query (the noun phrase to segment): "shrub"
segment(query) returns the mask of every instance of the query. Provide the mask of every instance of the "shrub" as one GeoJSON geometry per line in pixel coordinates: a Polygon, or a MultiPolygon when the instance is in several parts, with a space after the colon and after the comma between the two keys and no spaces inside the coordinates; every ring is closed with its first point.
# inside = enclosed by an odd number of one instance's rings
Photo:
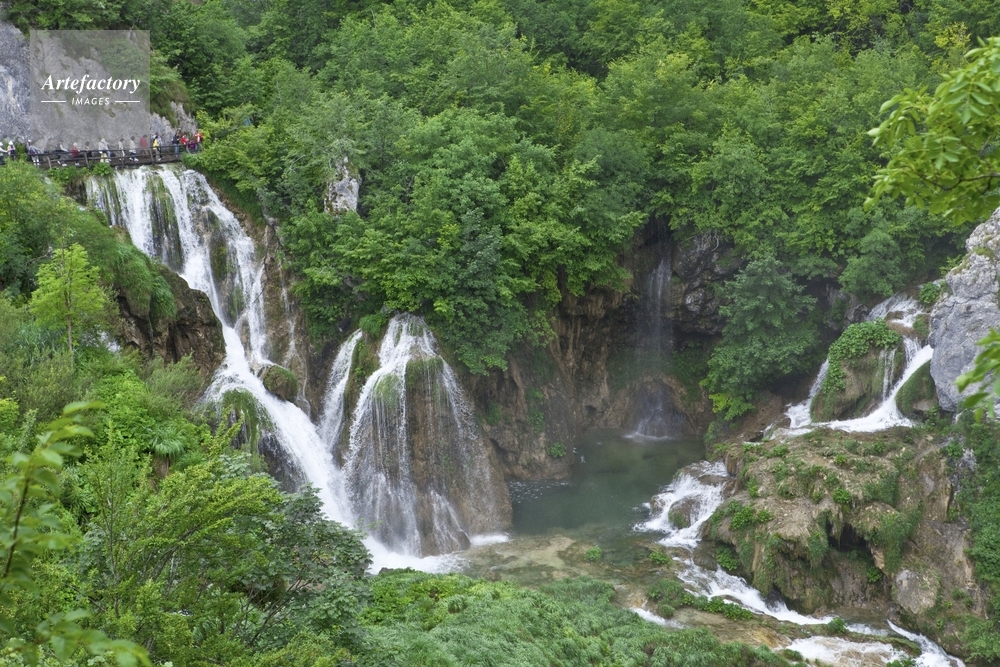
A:
{"type": "Polygon", "coordinates": [[[567,450],[563,444],[559,442],[554,442],[546,447],[546,452],[550,457],[559,458],[566,456],[567,450]]]}
{"type": "Polygon", "coordinates": [[[591,562],[595,562],[599,561],[602,557],[602,552],[601,547],[595,546],[586,550],[584,557],[586,561],[591,562]]]}
{"type": "Polygon", "coordinates": [[[850,493],[844,488],[842,487],[837,489],[833,493],[833,500],[838,504],[845,506],[850,506],[852,499],[850,493]]]}
{"type": "Polygon", "coordinates": [[[932,282],[922,285],[919,290],[918,297],[919,303],[925,307],[930,307],[934,305],[940,297],[944,289],[942,282],[932,282]]]}
{"type": "Polygon", "coordinates": [[[846,622],[842,618],[836,617],[828,622],[825,627],[829,631],[838,634],[843,634],[847,632],[846,622]]]}
{"type": "Polygon", "coordinates": [[[828,372],[822,384],[822,391],[826,393],[844,391],[846,376],[841,362],[863,356],[872,348],[888,349],[899,345],[902,339],[899,333],[889,328],[884,320],[873,320],[850,325],[830,347],[828,357],[829,361],[828,372]]]}
{"type": "Polygon", "coordinates": [[[670,557],[665,553],[661,551],[656,550],[650,552],[649,556],[649,560],[655,564],[660,565],[666,564],[670,562],[670,557]]]}
{"type": "Polygon", "coordinates": [[[739,561],[735,553],[730,547],[724,546],[718,546],[715,554],[717,563],[725,570],[729,572],[734,572],[738,570],[739,566],[739,561]]]}

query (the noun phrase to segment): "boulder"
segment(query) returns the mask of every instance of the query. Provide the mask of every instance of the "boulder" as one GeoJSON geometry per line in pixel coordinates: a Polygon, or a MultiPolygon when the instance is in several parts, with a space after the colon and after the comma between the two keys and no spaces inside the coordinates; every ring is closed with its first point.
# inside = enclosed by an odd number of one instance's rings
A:
{"type": "Polygon", "coordinates": [[[262,382],[267,390],[273,394],[286,401],[292,402],[297,398],[299,384],[295,375],[289,370],[277,364],[263,366],[257,373],[262,382]]]}
{"type": "Polygon", "coordinates": [[[917,615],[927,611],[934,606],[940,586],[937,577],[927,572],[904,569],[896,574],[892,591],[892,600],[910,614],[917,615]]]}
{"type": "MultiPolygon", "coordinates": [[[[935,305],[931,314],[929,342],[934,349],[930,370],[936,389],[939,403],[944,410],[955,411],[959,406],[961,398],[955,384],[957,377],[972,368],[974,359],[980,350],[976,342],[988,334],[991,328],[1000,327],[1000,308],[997,297],[1000,286],[998,278],[1000,247],[1000,212],[996,212],[988,221],[976,227],[966,242],[967,254],[963,261],[946,276],[948,289],[935,305]]],[[[970,386],[965,393],[970,393],[978,389],[970,386]]]]}

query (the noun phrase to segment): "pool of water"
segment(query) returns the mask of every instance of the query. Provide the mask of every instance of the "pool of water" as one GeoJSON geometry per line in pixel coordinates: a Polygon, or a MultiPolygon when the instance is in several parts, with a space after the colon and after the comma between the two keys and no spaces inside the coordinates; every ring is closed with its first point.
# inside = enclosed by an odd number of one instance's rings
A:
{"type": "Polygon", "coordinates": [[[513,534],[536,535],[558,530],[575,529],[594,524],[628,530],[646,516],[642,505],[671,481],[677,470],[704,457],[704,446],[699,439],[631,439],[624,432],[613,430],[596,430],[587,433],[568,455],[575,457],[571,479],[559,482],[511,482],[510,487],[513,509],[513,534]]]}

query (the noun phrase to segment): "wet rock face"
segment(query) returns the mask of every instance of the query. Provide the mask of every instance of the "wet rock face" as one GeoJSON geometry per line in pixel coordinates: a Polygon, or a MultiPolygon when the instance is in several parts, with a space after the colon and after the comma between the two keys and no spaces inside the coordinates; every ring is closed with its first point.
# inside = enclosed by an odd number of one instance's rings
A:
{"type": "Polygon", "coordinates": [[[346,157],[337,172],[337,179],[328,182],[324,198],[324,212],[335,215],[348,211],[357,211],[360,186],[360,177],[351,173],[346,157]]]}
{"type": "Polygon", "coordinates": [[[184,356],[190,355],[205,381],[213,374],[225,358],[225,346],[221,324],[215,316],[208,298],[204,293],[191,289],[184,280],[165,267],[160,267],[161,273],[167,281],[174,296],[177,310],[176,317],[168,321],[153,320],[146,314],[141,315],[133,312],[124,296],[118,299],[122,322],[121,336],[123,345],[132,347],[146,354],[155,354],[165,361],[171,363],[179,361],[184,356]]]}
{"type": "MultiPolygon", "coordinates": [[[[930,371],[937,389],[938,399],[943,410],[955,411],[961,400],[954,382],[958,376],[972,368],[973,362],[980,349],[975,343],[988,334],[990,329],[1000,326],[1000,307],[997,296],[1000,286],[998,279],[1000,248],[1000,211],[974,230],[966,243],[968,253],[960,265],[951,271],[946,278],[948,289],[932,310],[929,342],[934,348],[930,371]]],[[[970,394],[976,388],[970,387],[965,392],[970,394]]]]}
{"type": "Polygon", "coordinates": [[[722,283],[732,277],[743,264],[743,260],[735,255],[733,247],[712,235],[698,235],[686,242],[680,243],[673,253],[672,269],[675,277],[672,294],[674,326],[680,331],[705,335],[721,334],[724,319],[718,311],[724,297],[722,283]]]}
{"type": "Polygon", "coordinates": [[[281,366],[274,364],[263,366],[257,373],[262,382],[267,390],[283,400],[291,402],[295,401],[298,393],[299,384],[295,375],[289,370],[281,366]]]}
{"type": "Polygon", "coordinates": [[[889,351],[874,348],[859,358],[844,360],[840,362],[844,372],[845,389],[841,391],[820,391],[814,398],[810,409],[813,419],[817,421],[826,421],[859,417],[868,413],[877,406],[885,397],[884,392],[898,381],[904,370],[905,354],[900,344],[895,350],[889,351]]]}

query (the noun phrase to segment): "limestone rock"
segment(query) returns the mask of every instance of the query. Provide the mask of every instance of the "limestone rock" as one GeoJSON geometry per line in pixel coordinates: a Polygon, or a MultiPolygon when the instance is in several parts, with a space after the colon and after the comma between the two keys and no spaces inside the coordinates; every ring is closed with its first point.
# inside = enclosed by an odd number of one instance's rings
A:
{"type": "Polygon", "coordinates": [[[334,215],[348,211],[357,211],[360,183],[360,177],[352,174],[346,157],[338,169],[337,174],[338,179],[328,182],[324,200],[324,212],[334,215]]]}
{"type": "MultiPolygon", "coordinates": [[[[997,297],[999,287],[998,278],[1000,247],[1000,211],[972,232],[966,243],[968,253],[962,262],[946,276],[948,291],[936,304],[931,314],[929,343],[935,348],[930,369],[941,407],[948,411],[955,411],[961,400],[955,384],[956,377],[970,370],[979,349],[975,342],[987,335],[990,329],[1000,326],[1000,308],[997,297]]],[[[977,390],[971,386],[966,393],[977,390]]]]}
{"type": "Polygon", "coordinates": [[[299,384],[295,375],[289,370],[279,365],[273,364],[265,366],[258,371],[258,375],[267,390],[285,401],[293,401],[297,398],[299,384]]]}
{"type": "Polygon", "coordinates": [[[686,332],[713,335],[721,332],[724,320],[719,312],[724,296],[720,288],[723,282],[731,277],[742,265],[742,259],[734,254],[732,247],[709,233],[694,237],[673,251],[672,270],[677,280],[671,295],[673,303],[673,322],[677,329],[686,332]]]}
{"type": "Polygon", "coordinates": [[[900,605],[904,610],[914,615],[920,614],[932,608],[935,603],[939,588],[938,578],[929,573],[905,569],[897,573],[894,579],[894,584],[892,594],[893,601],[900,605]]]}
{"type": "Polygon", "coordinates": [[[189,354],[205,380],[212,375],[225,358],[225,344],[221,324],[214,314],[208,296],[201,292],[191,289],[184,280],[162,265],[159,270],[168,283],[174,296],[177,312],[172,320],[151,319],[147,313],[135,313],[124,296],[117,298],[122,319],[121,339],[124,346],[132,347],[146,354],[155,354],[167,362],[176,362],[189,354]]]}
{"type": "Polygon", "coordinates": [[[28,41],[13,24],[0,20],[0,140],[12,139],[18,142],[22,142],[29,138],[29,60],[28,41]]]}

